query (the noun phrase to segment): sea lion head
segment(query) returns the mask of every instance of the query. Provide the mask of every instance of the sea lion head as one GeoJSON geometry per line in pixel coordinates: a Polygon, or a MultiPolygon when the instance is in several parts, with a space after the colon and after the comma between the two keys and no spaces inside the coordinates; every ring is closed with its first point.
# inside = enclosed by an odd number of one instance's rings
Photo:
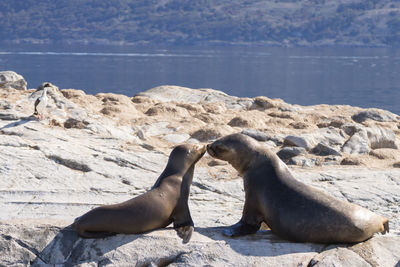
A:
{"type": "Polygon", "coordinates": [[[197,144],[182,144],[184,145],[179,145],[174,148],[170,154],[168,164],[170,166],[175,168],[173,169],[187,169],[192,165],[196,163],[205,153],[206,151],[206,147],[205,145],[197,144]]]}
{"type": "Polygon", "coordinates": [[[257,142],[252,138],[242,134],[238,133],[236,134],[232,134],[219,139],[212,143],[207,145],[207,152],[213,157],[222,160],[227,161],[242,175],[248,167],[252,160],[255,153],[255,147],[257,146],[257,142]]]}

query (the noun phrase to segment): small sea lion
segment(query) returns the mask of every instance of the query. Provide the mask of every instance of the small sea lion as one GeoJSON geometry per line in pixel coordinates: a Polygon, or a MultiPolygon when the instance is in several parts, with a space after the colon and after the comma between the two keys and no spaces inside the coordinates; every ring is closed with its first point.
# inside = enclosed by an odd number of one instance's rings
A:
{"type": "Polygon", "coordinates": [[[203,145],[194,144],[196,145],[180,145],[174,148],[169,157],[167,165],[150,191],[127,201],[118,204],[101,206],[96,208],[77,218],[72,226],[75,228],[79,236],[86,238],[100,238],[105,237],[119,233],[130,234],[138,234],[165,227],[172,223],[179,237],[183,239],[183,243],[187,243],[190,239],[194,228],[188,205],[189,190],[192,182],[195,164],[204,154],[207,148],[203,145]]]}
{"type": "Polygon", "coordinates": [[[208,153],[215,158],[227,161],[244,177],[245,202],[241,220],[237,223],[225,229],[224,234],[231,237],[255,233],[260,227],[261,223],[265,222],[273,232],[282,238],[298,242],[337,243],[352,243],[364,241],[377,232],[385,233],[389,231],[388,219],[357,205],[337,199],[321,191],[296,180],[286,165],[280,160],[278,156],[267,149],[250,137],[240,134],[232,134],[215,141],[207,146],[208,153]]]}

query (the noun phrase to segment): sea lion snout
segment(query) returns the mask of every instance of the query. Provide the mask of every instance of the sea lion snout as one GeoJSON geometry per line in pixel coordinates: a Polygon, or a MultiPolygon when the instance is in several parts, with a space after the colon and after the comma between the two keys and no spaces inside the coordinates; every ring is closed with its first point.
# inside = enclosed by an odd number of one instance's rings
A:
{"type": "Polygon", "coordinates": [[[201,152],[203,154],[206,152],[207,148],[207,146],[202,144],[195,144],[194,147],[195,150],[201,152]]]}
{"type": "Polygon", "coordinates": [[[208,153],[209,154],[213,157],[215,157],[215,153],[212,148],[212,144],[207,144],[206,148],[208,153]]]}

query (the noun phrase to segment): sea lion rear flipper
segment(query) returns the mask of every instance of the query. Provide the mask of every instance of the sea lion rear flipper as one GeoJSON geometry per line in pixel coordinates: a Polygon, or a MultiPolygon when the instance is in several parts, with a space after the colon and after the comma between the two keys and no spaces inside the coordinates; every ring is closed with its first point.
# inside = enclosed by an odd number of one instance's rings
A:
{"type": "Polygon", "coordinates": [[[384,234],[389,233],[389,220],[387,218],[383,217],[383,224],[384,230],[380,233],[384,234]]]}

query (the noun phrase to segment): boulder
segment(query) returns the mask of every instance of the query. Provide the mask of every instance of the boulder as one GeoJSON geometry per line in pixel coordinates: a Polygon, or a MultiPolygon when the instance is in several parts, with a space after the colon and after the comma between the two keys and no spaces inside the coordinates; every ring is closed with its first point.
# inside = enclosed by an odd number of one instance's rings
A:
{"type": "Polygon", "coordinates": [[[340,134],[337,129],[331,128],[322,128],[310,133],[306,133],[299,136],[289,135],[284,140],[284,145],[289,146],[295,146],[302,147],[309,151],[313,148],[320,143],[324,144],[328,146],[341,146],[346,141],[340,134]]]}
{"type": "Polygon", "coordinates": [[[400,117],[388,111],[377,109],[368,109],[357,113],[352,116],[353,120],[359,123],[361,123],[369,119],[374,121],[383,122],[389,122],[398,121],[400,117]]]}
{"type": "Polygon", "coordinates": [[[247,135],[259,141],[271,141],[276,145],[282,145],[283,143],[283,138],[278,136],[271,136],[267,134],[264,132],[258,130],[246,128],[241,133],[245,135],[247,135]]]}
{"type": "Polygon", "coordinates": [[[271,99],[267,97],[264,96],[254,97],[254,101],[250,109],[252,109],[264,111],[264,110],[274,108],[279,107],[283,104],[287,104],[280,99],[271,99]]]}
{"type": "Polygon", "coordinates": [[[351,136],[342,147],[342,152],[350,154],[368,154],[370,151],[369,144],[368,135],[366,130],[360,130],[351,136]]]}
{"type": "Polygon", "coordinates": [[[0,74],[0,88],[11,88],[19,90],[27,90],[27,83],[24,78],[20,75],[12,71],[1,71],[0,74]]]}
{"type": "Polygon", "coordinates": [[[277,153],[278,157],[285,161],[297,156],[306,154],[306,150],[302,147],[284,147],[278,152],[277,153]]]}
{"type": "Polygon", "coordinates": [[[311,138],[309,136],[305,137],[304,136],[300,136],[288,135],[290,136],[286,136],[284,140],[284,146],[292,146],[301,147],[307,150],[308,152],[313,146],[315,141],[311,138]]]}
{"type": "Polygon", "coordinates": [[[299,156],[291,157],[287,163],[289,165],[294,165],[303,167],[307,167],[310,168],[315,166],[317,162],[315,159],[310,159],[300,155],[299,156]]]}
{"type": "Polygon", "coordinates": [[[362,164],[361,160],[359,158],[351,157],[345,157],[345,159],[344,157],[340,163],[342,165],[356,165],[354,166],[360,165],[362,164]]]}
{"type": "Polygon", "coordinates": [[[148,97],[155,100],[162,102],[173,102],[194,103],[199,104],[208,103],[223,102],[228,108],[239,109],[248,109],[253,102],[254,101],[249,99],[243,98],[239,98],[234,96],[230,96],[221,91],[216,90],[212,89],[198,89],[194,90],[189,88],[177,86],[159,86],[140,93],[135,96],[148,97]]]}
{"type": "Polygon", "coordinates": [[[311,152],[317,155],[322,156],[326,156],[330,155],[337,156],[341,156],[341,153],[337,150],[336,149],[329,146],[323,143],[320,143],[312,149],[311,152]]]}

